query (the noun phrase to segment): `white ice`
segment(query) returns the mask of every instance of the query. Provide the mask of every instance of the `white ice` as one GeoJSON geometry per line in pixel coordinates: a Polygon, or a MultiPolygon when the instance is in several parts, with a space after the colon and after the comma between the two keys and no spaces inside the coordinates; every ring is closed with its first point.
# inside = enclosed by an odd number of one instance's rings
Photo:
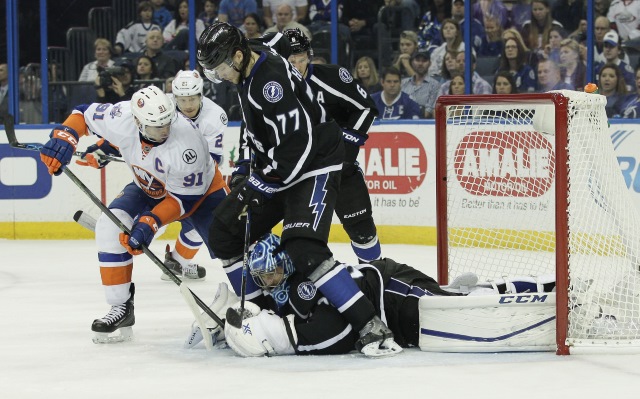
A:
{"type": "MultiPolygon", "coordinates": [[[[101,286],[94,241],[0,241],[0,398],[249,398],[410,398],[609,398],[636,397],[640,391],[640,355],[588,355],[560,357],[552,353],[468,354],[438,354],[409,350],[393,358],[370,360],[356,354],[320,357],[239,358],[229,349],[208,352],[202,347],[189,350],[182,347],[193,320],[175,284],[160,280],[160,270],[143,255],[136,258],[133,277],[136,284],[134,340],[127,343],[104,345],[92,344],[90,326],[93,319],[104,315],[108,309],[101,286]]],[[[419,268],[428,274],[435,275],[435,247],[383,245],[386,256],[419,268]]],[[[216,283],[226,279],[218,262],[209,259],[203,250],[195,259],[207,267],[207,281],[189,285],[206,304],[212,300],[216,283]]],[[[336,258],[351,262],[354,257],[347,244],[331,244],[336,258]]],[[[166,241],[159,240],[151,246],[161,256],[166,241]]]]}

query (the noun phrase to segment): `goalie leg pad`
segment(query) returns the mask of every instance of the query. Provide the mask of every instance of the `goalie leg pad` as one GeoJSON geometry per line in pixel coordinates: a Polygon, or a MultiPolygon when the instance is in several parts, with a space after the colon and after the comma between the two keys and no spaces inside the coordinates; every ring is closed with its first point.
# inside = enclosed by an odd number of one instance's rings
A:
{"type": "Polygon", "coordinates": [[[252,357],[286,355],[290,355],[295,354],[295,350],[294,345],[297,344],[297,337],[294,325],[294,315],[286,316],[284,319],[267,310],[263,310],[256,315],[245,319],[243,319],[241,329],[234,328],[229,322],[225,326],[225,334],[228,345],[239,355],[243,357],[252,357]]]}
{"type": "Polygon", "coordinates": [[[474,296],[448,296],[444,297],[424,296],[418,301],[420,330],[419,339],[419,346],[422,351],[445,352],[493,352],[516,351],[554,351],[556,334],[555,323],[555,293],[523,293],[517,294],[474,296]]]}

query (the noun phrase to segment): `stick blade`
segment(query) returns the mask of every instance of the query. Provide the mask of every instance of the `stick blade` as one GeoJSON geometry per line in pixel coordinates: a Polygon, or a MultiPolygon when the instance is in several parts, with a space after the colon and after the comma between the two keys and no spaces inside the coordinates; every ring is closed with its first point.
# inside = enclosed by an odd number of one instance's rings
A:
{"type": "Polygon", "coordinates": [[[4,124],[4,128],[9,142],[12,147],[18,147],[18,143],[14,127],[14,119],[13,115],[9,114],[2,115],[2,120],[4,124]]]}
{"type": "Polygon", "coordinates": [[[205,347],[208,351],[212,350],[213,346],[213,340],[207,329],[206,323],[201,312],[201,311],[196,302],[192,292],[185,283],[180,285],[180,292],[187,305],[194,316],[197,324],[200,329],[203,339],[205,347]]]}
{"type": "Polygon", "coordinates": [[[242,322],[242,317],[241,313],[237,311],[238,310],[232,308],[228,308],[226,314],[226,323],[228,323],[233,327],[238,329],[241,328],[242,322]]]}

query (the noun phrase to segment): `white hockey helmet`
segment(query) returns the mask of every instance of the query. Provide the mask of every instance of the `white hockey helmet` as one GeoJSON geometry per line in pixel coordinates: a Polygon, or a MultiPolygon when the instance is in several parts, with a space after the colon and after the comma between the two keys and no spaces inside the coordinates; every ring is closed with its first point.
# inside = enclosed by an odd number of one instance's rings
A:
{"type": "Polygon", "coordinates": [[[175,106],[167,95],[156,86],[149,86],[134,93],[131,100],[131,109],[140,132],[144,138],[156,143],[163,143],[168,138],[170,131],[170,126],[176,118],[175,106]]]}
{"type": "Polygon", "coordinates": [[[200,74],[196,69],[192,71],[179,71],[174,78],[172,85],[172,92],[176,97],[198,95],[198,94],[203,95],[203,80],[200,74]]]}

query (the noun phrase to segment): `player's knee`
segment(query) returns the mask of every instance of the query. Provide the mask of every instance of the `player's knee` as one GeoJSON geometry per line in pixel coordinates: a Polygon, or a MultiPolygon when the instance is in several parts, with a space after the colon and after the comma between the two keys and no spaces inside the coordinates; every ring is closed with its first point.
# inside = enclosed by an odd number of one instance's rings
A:
{"type": "MultiPolygon", "coordinates": [[[[119,241],[120,228],[107,216],[103,212],[96,222],[95,233],[97,247],[100,252],[115,253],[120,253],[124,250],[119,241]]],[[[118,209],[112,209],[112,213],[126,226],[129,228],[133,225],[133,218],[125,211],[118,209]]]]}
{"type": "Polygon", "coordinates": [[[292,238],[285,241],[285,249],[291,258],[296,269],[306,276],[310,274],[324,261],[332,257],[332,254],[326,244],[321,241],[307,238],[292,238]]]}
{"type": "Polygon", "coordinates": [[[343,227],[349,236],[352,241],[359,244],[366,244],[370,242],[377,237],[377,230],[374,222],[372,217],[367,218],[362,220],[356,221],[351,221],[347,218],[343,223],[343,227]]]}

